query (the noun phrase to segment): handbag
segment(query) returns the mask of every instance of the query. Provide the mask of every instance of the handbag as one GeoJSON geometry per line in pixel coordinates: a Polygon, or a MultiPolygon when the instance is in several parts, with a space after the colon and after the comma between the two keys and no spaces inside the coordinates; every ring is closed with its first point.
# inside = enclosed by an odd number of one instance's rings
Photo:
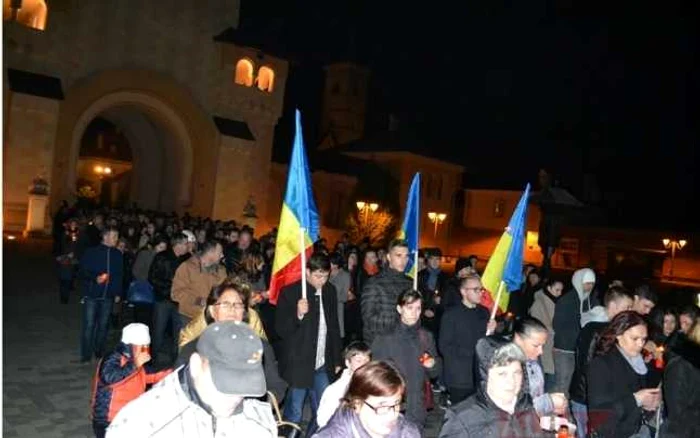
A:
{"type": "Polygon", "coordinates": [[[153,288],[149,282],[141,280],[135,280],[131,282],[131,283],[127,292],[127,299],[130,303],[139,304],[153,304],[155,300],[153,288]]]}
{"type": "Polygon", "coordinates": [[[275,396],[272,392],[268,391],[267,394],[268,400],[272,407],[276,421],[278,432],[278,438],[299,438],[302,434],[302,430],[300,426],[294,423],[285,421],[283,419],[280,411],[278,402],[275,396]]]}
{"type": "MultiPolygon", "coordinates": [[[[423,405],[428,411],[434,409],[435,405],[434,401],[434,397],[430,380],[426,377],[424,381],[423,388],[423,405]]],[[[419,328],[419,338],[421,350],[422,352],[426,352],[428,348],[428,344],[425,333],[419,328]]]]}

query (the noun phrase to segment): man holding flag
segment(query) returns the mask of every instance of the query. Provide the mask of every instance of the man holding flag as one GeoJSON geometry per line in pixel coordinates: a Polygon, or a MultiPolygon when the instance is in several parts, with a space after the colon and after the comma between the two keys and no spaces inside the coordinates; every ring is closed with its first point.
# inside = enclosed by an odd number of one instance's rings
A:
{"type": "Polygon", "coordinates": [[[307,263],[307,255],[311,253],[320,228],[319,217],[312,191],[310,173],[304,147],[299,110],[296,111],[296,130],[285,195],[277,238],[270,289],[270,302],[277,305],[275,327],[281,339],[280,372],[289,385],[284,407],[284,419],[297,424],[301,421],[306,394],[310,395],[313,418],[307,431],[307,437],[315,430],[315,415],[322,393],[328,385],[331,377],[341,368],[341,342],[337,310],[337,294],[333,285],[329,283],[330,262],[327,256],[320,253],[311,255],[307,263]]]}

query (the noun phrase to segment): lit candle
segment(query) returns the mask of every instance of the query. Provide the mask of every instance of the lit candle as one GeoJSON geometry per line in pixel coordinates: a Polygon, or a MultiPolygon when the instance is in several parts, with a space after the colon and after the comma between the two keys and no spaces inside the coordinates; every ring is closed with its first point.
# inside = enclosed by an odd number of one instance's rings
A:
{"type": "Polygon", "coordinates": [[[655,367],[658,369],[662,369],[664,366],[664,361],[663,357],[664,349],[663,345],[656,348],[657,352],[657,356],[655,360],[655,367]]]}

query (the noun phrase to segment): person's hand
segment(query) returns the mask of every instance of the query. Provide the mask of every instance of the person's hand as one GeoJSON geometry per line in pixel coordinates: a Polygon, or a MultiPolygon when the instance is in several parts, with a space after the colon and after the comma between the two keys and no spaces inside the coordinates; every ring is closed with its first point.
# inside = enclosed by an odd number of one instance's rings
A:
{"type": "Polygon", "coordinates": [[[348,291],[348,301],[354,301],[356,299],[355,295],[352,291],[348,291]]]}
{"type": "Polygon", "coordinates": [[[297,316],[300,320],[301,319],[308,313],[309,309],[309,306],[308,301],[309,300],[301,298],[297,303],[297,316]]]}
{"type": "Polygon", "coordinates": [[[435,304],[439,305],[441,301],[441,297],[440,296],[436,294],[434,297],[434,300],[435,304]]]}
{"type": "Polygon", "coordinates": [[[335,374],[338,374],[342,369],[342,367],[340,366],[336,366],[335,369],[335,374]]]}
{"type": "Polygon", "coordinates": [[[497,321],[496,323],[495,319],[489,319],[486,329],[486,334],[487,336],[493,334],[495,331],[497,327],[497,321]]]}
{"type": "Polygon", "coordinates": [[[555,414],[563,416],[568,409],[568,401],[564,393],[550,393],[549,395],[553,403],[554,410],[555,414]]]}
{"type": "Polygon", "coordinates": [[[634,393],[634,396],[644,410],[653,411],[659,407],[661,399],[661,390],[658,388],[649,388],[640,390],[634,393]]]}
{"type": "Polygon", "coordinates": [[[102,284],[103,284],[108,281],[109,276],[110,275],[106,273],[102,273],[96,277],[96,282],[101,285],[102,284]]]}
{"type": "Polygon", "coordinates": [[[429,310],[425,310],[424,315],[428,318],[433,318],[435,315],[433,310],[427,309],[429,310]]]}
{"type": "Polygon", "coordinates": [[[269,290],[266,290],[261,293],[261,295],[265,300],[269,299],[269,290]]]}
{"type": "Polygon", "coordinates": [[[115,303],[119,303],[121,301],[121,297],[119,296],[115,296],[114,301],[115,303]]]}
{"type": "Polygon", "coordinates": [[[134,361],[137,367],[140,367],[151,360],[151,357],[149,352],[145,351],[141,351],[135,354],[134,361]]]}

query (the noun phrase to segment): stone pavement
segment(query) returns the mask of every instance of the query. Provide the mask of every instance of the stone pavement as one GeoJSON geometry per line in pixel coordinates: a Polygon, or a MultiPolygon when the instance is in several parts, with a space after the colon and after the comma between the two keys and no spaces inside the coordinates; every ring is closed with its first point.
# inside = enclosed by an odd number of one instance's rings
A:
{"type": "MultiPolygon", "coordinates": [[[[3,422],[1,437],[9,438],[22,437],[34,438],[93,437],[89,417],[90,386],[96,363],[81,366],[77,363],[79,339],[80,305],[76,297],[72,296],[69,305],[60,305],[58,297],[58,285],[50,252],[50,242],[38,240],[5,241],[3,247],[3,422]]],[[[437,437],[443,413],[437,408],[429,417],[425,437],[437,437]]],[[[116,342],[117,332],[113,330],[111,343],[116,342]]]]}

